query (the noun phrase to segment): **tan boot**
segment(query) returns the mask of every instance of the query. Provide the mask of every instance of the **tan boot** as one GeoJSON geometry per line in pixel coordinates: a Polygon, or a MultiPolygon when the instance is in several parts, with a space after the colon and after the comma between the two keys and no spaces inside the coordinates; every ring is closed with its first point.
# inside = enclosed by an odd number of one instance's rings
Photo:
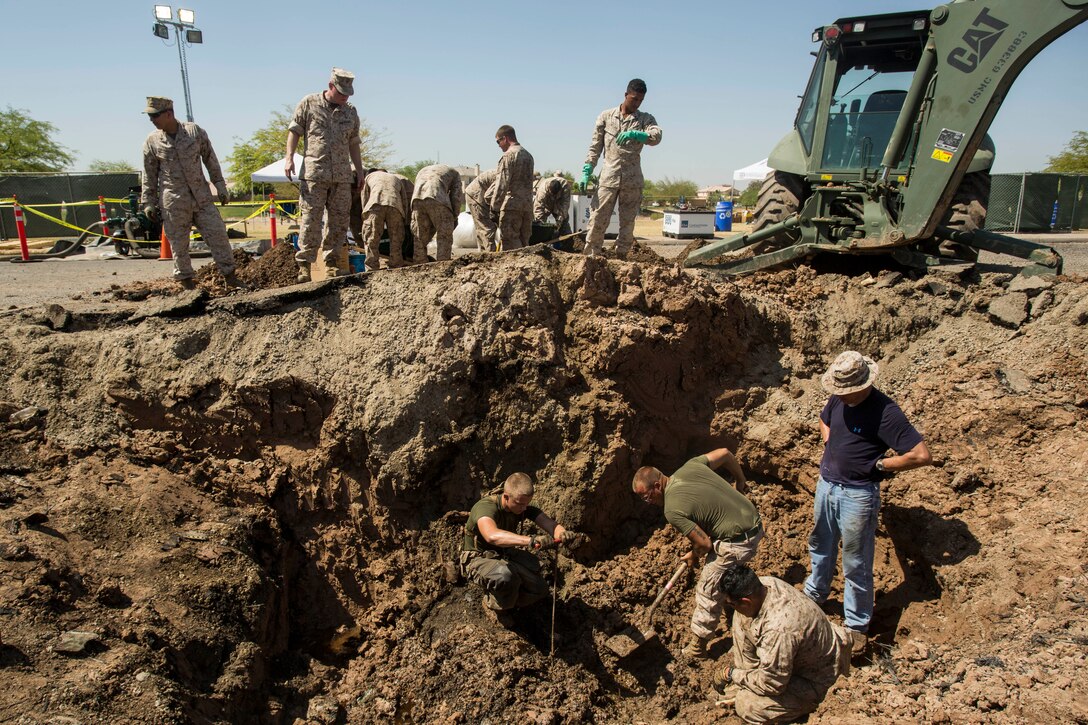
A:
{"type": "Polygon", "coordinates": [[[859,631],[847,628],[847,632],[851,635],[851,655],[855,657],[862,655],[866,650],[868,642],[867,634],[859,631]]]}
{"type": "Polygon", "coordinates": [[[681,654],[684,658],[691,660],[701,660],[705,659],[709,656],[707,648],[708,639],[692,634],[686,646],[682,649],[681,654]]]}
{"type": "Polygon", "coordinates": [[[298,262],[298,268],[297,283],[306,283],[311,281],[311,271],[309,262],[298,262]]]}
{"type": "Polygon", "coordinates": [[[236,272],[233,271],[223,277],[226,285],[231,288],[244,290],[248,290],[249,286],[245,283],[237,276],[236,272]]]}
{"type": "Polygon", "coordinates": [[[325,270],[325,275],[326,279],[331,279],[342,275],[341,274],[339,267],[335,265],[326,265],[325,270]]]}

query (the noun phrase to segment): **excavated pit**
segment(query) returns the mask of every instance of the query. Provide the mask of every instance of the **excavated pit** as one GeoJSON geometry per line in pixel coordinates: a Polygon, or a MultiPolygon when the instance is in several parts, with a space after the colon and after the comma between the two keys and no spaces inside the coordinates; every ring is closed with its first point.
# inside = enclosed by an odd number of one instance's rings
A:
{"type": "MultiPolygon", "coordinates": [[[[825,399],[817,379],[831,357],[850,347],[882,360],[881,383],[926,435],[940,465],[886,483],[876,567],[878,645],[832,692],[810,722],[872,719],[1058,721],[1088,717],[1079,668],[1086,648],[1085,443],[1088,289],[1075,279],[1020,290],[1008,275],[851,278],[802,269],[729,281],[656,262],[619,263],[539,249],[286,288],[274,254],[241,270],[264,291],[229,296],[208,273],[195,297],[169,304],[170,282],[113,291],[117,299],[144,300],[133,314],[78,318],[67,327],[30,312],[11,319],[0,337],[5,395],[0,420],[30,405],[41,410],[5,427],[0,452],[0,666],[11,684],[0,696],[0,719],[167,722],[702,722],[725,715],[708,696],[712,663],[693,665],[674,659],[686,635],[694,579],[689,573],[657,612],[658,640],[619,662],[603,642],[638,619],[687,547],[660,516],[630,493],[631,474],[644,463],[671,471],[689,457],[724,444],[739,452],[768,531],[754,566],[796,584],[806,574],[813,485],[820,450],[815,418],[825,399]],[[550,600],[526,610],[511,631],[485,619],[477,591],[449,578],[467,511],[479,496],[516,470],[538,480],[537,504],[591,539],[578,551],[542,554],[548,580],[558,573],[554,658],[550,600]],[[1031,314],[1013,329],[994,310],[1017,294],[1031,314]],[[63,655],[57,639],[74,629],[94,635],[84,651],[63,655]]],[[[724,625],[710,648],[720,658],[731,644],[724,625]]]]}

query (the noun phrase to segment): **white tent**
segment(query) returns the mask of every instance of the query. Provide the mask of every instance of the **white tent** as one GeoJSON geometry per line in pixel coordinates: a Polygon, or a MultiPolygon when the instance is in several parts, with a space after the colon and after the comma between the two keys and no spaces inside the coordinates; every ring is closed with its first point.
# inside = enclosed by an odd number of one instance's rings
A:
{"type": "Polygon", "coordinates": [[[767,164],[767,158],[735,171],[733,176],[734,182],[743,181],[762,181],[772,170],[767,164]]]}
{"type": "Polygon", "coordinates": [[[294,154],[295,172],[293,179],[288,179],[284,173],[284,160],[281,158],[251,174],[251,181],[254,183],[297,183],[298,179],[298,173],[302,167],[303,156],[298,153],[294,154]]]}

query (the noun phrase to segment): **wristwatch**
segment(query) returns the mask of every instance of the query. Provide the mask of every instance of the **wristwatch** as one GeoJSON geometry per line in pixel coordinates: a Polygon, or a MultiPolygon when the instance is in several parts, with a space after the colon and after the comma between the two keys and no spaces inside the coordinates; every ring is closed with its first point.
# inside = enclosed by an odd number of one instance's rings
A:
{"type": "Polygon", "coordinates": [[[879,472],[884,473],[886,469],[883,460],[878,460],[875,465],[875,469],[879,472]]]}

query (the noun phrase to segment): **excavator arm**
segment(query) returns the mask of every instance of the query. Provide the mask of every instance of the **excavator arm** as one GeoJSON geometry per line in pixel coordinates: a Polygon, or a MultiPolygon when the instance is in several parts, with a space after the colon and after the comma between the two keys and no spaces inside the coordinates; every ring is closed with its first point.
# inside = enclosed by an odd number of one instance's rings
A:
{"type": "MultiPolygon", "coordinates": [[[[914,119],[919,127],[911,171],[902,190],[902,204],[898,226],[906,241],[932,237],[949,206],[973,156],[985,136],[1008,91],[1024,67],[1056,38],[1088,19],[1088,0],[970,0],[939,6],[931,12],[931,35],[914,84],[925,94],[914,119]]],[[[884,159],[886,167],[895,165],[896,146],[906,136],[894,134],[884,159]]],[[[905,117],[911,104],[907,102],[896,131],[906,131],[911,118],[905,117]]]]}

